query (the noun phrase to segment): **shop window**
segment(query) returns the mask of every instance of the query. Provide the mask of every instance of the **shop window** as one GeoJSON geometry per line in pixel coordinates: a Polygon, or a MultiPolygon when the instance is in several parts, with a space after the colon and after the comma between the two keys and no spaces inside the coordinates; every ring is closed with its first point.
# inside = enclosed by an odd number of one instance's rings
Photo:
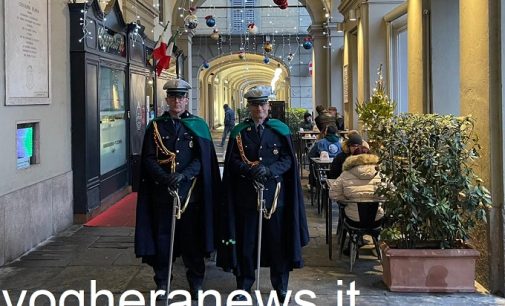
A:
{"type": "Polygon", "coordinates": [[[100,88],[99,92],[100,114],[100,174],[102,175],[126,164],[126,129],[125,106],[125,71],[118,70],[105,67],[101,67],[100,74],[100,88]]]}
{"type": "Polygon", "coordinates": [[[16,132],[17,164],[16,169],[25,169],[30,167],[35,164],[39,163],[39,122],[26,122],[24,123],[18,123],[17,126],[16,132]]]}

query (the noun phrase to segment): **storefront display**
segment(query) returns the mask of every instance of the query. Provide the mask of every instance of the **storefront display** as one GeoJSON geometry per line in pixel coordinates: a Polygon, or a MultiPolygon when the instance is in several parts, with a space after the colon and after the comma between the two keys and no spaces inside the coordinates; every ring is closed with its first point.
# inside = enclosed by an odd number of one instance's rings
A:
{"type": "Polygon", "coordinates": [[[137,187],[140,154],[144,132],[149,120],[153,118],[157,107],[156,80],[148,59],[155,43],[147,38],[143,32],[144,28],[136,24],[125,24],[118,1],[112,0],[106,12],[101,11],[98,0],[94,0],[87,3],[69,3],[71,19],[70,29],[72,96],[72,152],[74,183],[74,212],[77,216],[76,220],[87,220],[102,209],[97,209],[137,187]],[[89,34],[82,37],[83,9],[86,9],[86,24],[89,34]],[[138,35],[142,35],[143,44],[138,43],[138,35]]]}

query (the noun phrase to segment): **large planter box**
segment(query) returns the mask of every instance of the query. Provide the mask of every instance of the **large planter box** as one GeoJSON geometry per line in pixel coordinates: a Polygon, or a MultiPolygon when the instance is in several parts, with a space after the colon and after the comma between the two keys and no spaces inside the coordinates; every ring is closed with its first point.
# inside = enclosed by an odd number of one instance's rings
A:
{"type": "Polygon", "coordinates": [[[474,282],[475,278],[475,264],[476,260],[479,256],[479,252],[473,249],[393,249],[383,242],[380,246],[382,255],[383,277],[384,281],[391,291],[406,292],[475,292],[474,282]]]}

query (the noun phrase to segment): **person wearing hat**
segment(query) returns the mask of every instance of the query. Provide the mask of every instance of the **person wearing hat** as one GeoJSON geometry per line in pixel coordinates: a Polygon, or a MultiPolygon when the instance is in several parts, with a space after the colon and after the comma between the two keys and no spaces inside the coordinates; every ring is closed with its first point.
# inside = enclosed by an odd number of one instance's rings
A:
{"type": "Polygon", "coordinates": [[[357,148],[363,147],[369,150],[369,146],[367,142],[363,140],[359,133],[355,130],[351,130],[348,134],[348,139],[343,142],[342,147],[342,151],[338,154],[336,156],[333,160],[330,166],[330,170],[327,176],[330,179],[336,179],[341,175],[344,162],[345,162],[346,158],[353,154],[354,150],[359,149],[357,148]]]}
{"type": "Polygon", "coordinates": [[[174,258],[181,256],[187,270],[186,274],[192,298],[196,299],[198,292],[202,287],[205,269],[204,257],[215,249],[214,242],[214,210],[216,206],[220,181],[219,170],[215,151],[208,126],[202,119],[189,113],[186,109],[188,102],[188,92],[192,86],[180,78],[167,81],[163,88],[167,95],[166,99],[169,109],[161,116],[151,121],[146,130],[143,142],[141,161],[141,180],[138,196],[135,237],[135,252],[137,257],[142,257],[142,261],[152,266],[154,271],[154,280],[158,290],[166,290],[168,281],[168,269],[171,232],[173,197],[171,191],[176,190],[180,199],[181,207],[187,207],[176,222],[176,231],[174,241],[174,258]]]}
{"type": "Polygon", "coordinates": [[[312,119],[312,114],[309,113],[309,112],[305,112],[303,118],[304,118],[302,122],[300,123],[300,127],[303,128],[304,131],[312,131],[315,124],[314,123],[312,119]]]}
{"type": "MultiPolygon", "coordinates": [[[[255,271],[257,263],[258,219],[258,195],[254,185],[260,184],[264,185],[264,200],[266,211],[262,223],[261,266],[270,267],[270,281],[280,300],[284,301],[287,291],[289,272],[294,268],[301,268],[303,264],[301,248],[307,244],[309,239],[301,183],[289,128],[282,121],[268,118],[270,108],[268,97],[271,92],[270,87],[259,86],[251,89],[245,94],[251,116],[232,130],[226,152],[223,177],[223,186],[227,186],[224,197],[224,206],[225,217],[221,223],[223,226],[221,244],[218,249],[217,258],[217,265],[227,270],[233,270],[236,277],[237,288],[250,292],[255,280],[255,271]]],[[[236,295],[234,300],[245,300],[246,296],[236,295]]]]}

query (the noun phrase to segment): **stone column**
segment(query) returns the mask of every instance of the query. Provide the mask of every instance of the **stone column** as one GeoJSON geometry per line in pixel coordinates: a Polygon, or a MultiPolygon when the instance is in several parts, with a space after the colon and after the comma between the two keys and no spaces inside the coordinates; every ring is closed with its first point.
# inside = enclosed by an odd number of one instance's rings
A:
{"type": "Polygon", "coordinates": [[[423,26],[423,0],[409,0],[408,3],[408,55],[408,108],[410,113],[426,113],[427,109],[426,107],[425,82],[425,71],[423,35],[424,35],[423,26]]]}
{"type": "Polygon", "coordinates": [[[184,79],[188,81],[192,85],[193,89],[189,93],[189,101],[188,110],[193,113],[198,114],[198,103],[192,100],[194,96],[196,100],[198,89],[198,80],[193,78],[192,71],[192,39],[195,34],[191,31],[187,31],[189,32],[184,32],[177,38],[176,43],[177,47],[183,51],[183,56],[185,57],[184,66],[182,69],[182,74],[184,75],[184,79]]]}
{"type": "Polygon", "coordinates": [[[328,79],[329,56],[328,39],[325,27],[319,24],[314,24],[309,27],[309,32],[313,39],[313,57],[312,61],[313,73],[313,95],[312,93],[313,101],[313,108],[320,104],[326,107],[330,106],[330,99],[328,85],[328,79]]]}
{"type": "Polygon", "coordinates": [[[344,33],[337,31],[337,22],[333,22],[328,25],[329,36],[331,45],[330,49],[330,53],[329,78],[329,89],[330,105],[335,106],[340,114],[344,114],[343,95],[343,82],[342,78],[343,62],[344,33]]]}
{"type": "MultiPolygon", "coordinates": [[[[504,127],[503,106],[502,100],[505,95],[501,85],[504,76],[500,64],[504,55],[500,41],[504,35],[501,31],[503,22],[500,17],[500,5],[499,1],[466,0],[460,2],[460,61],[461,115],[471,114],[476,120],[475,128],[480,140],[481,148],[481,155],[476,170],[483,179],[486,186],[490,186],[493,204],[489,212],[488,225],[488,255],[490,276],[489,285],[492,293],[504,295],[505,291],[504,221],[504,175],[503,168],[504,162],[503,131],[504,127]]],[[[503,14],[505,0],[501,0],[501,9],[503,14]]]]}

